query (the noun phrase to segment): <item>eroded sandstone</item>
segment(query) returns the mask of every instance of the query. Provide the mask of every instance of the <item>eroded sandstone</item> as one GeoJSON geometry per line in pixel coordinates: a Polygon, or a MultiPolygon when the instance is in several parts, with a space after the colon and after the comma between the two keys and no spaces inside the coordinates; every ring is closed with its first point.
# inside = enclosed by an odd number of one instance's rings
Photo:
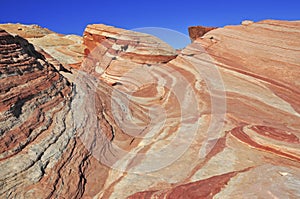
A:
{"type": "Polygon", "coordinates": [[[4,29],[11,34],[18,35],[26,39],[35,46],[36,50],[45,56],[46,60],[52,64],[58,69],[62,69],[63,67],[69,70],[80,67],[82,60],[84,56],[84,47],[82,43],[82,37],[75,35],[67,35],[59,34],[45,28],[35,25],[11,24],[0,24],[0,28],[4,29]]]}
{"type": "Polygon", "coordinates": [[[189,35],[192,41],[196,40],[196,39],[201,37],[208,32],[214,29],[216,29],[216,27],[212,27],[196,26],[192,26],[188,28],[189,35]]]}
{"type": "MultiPolygon", "coordinates": [[[[1,197],[80,198],[282,198],[300,198],[299,186],[300,182],[300,124],[299,83],[300,22],[266,20],[259,22],[214,29],[207,32],[181,51],[177,51],[155,37],[103,25],[89,25],[84,32],[83,42],[85,55],[79,59],[79,65],[69,73],[59,72],[25,40],[1,31],[0,99],[1,123],[1,197]]],[[[52,47],[61,45],[59,40],[52,47]]]]}

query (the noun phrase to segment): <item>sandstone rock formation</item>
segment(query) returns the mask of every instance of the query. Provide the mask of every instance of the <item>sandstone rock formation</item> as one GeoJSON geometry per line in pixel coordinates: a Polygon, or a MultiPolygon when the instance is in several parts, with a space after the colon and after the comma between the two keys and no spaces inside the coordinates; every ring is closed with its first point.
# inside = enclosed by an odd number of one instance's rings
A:
{"type": "MultiPolygon", "coordinates": [[[[56,70],[49,59],[35,50],[26,40],[1,31],[0,44],[0,107],[1,157],[0,162],[1,184],[0,198],[206,198],[300,198],[300,105],[299,101],[300,53],[300,21],[289,22],[285,21],[266,20],[259,22],[214,29],[202,35],[180,52],[154,37],[103,25],[88,25],[82,39],[85,57],[69,54],[78,58],[78,63],[71,73],[56,70]]],[[[39,43],[37,39],[45,39],[56,33],[49,33],[32,41],[35,46],[47,50],[46,45],[39,43]]],[[[66,56],[61,54],[56,58],[65,66],[72,66],[66,56]]],[[[58,39],[50,48],[59,49],[61,45],[58,39]]],[[[55,57],[55,51],[48,50],[47,55],[55,57]]],[[[55,35],[61,39],[69,36],[55,35]]]]}
{"type": "Polygon", "coordinates": [[[50,34],[54,34],[56,33],[46,28],[43,28],[37,25],[31,25],[15,24],[9,23],[7,24],[0,24],[0,28],[3,29],[12,34],[18,35],[24,38],[40,38],[46,35],[50,34]]]}
{"type": "MultiPolygon", "coordinates": [[[[121,81],[119,77],[123,77],[125,73],[134,69],[142,66],[149,67],[154,64],[155,65],[166,63],[176,57],[177,55],[176,51],[169,45],[152,36],[146,34],[135,32],[98,24],[87,26],[83,38],[84,43],[86,46],[85,52],[86,58],[83,62],[81,69],[87,71],[93,75],[100,76],[105,81],[112,84],[118,82],[124,84],[126,84],[125,80],[121,81]]],[[[130,84],[135,84],[135,82],[130,82],[126,81],[130,84]]],[[[140,78],[144,78],[142,75],[140,78]]]]}
{"type": "Polygon", "coordinates": [[[201,37],[208,32],[214,29],[216,29],[216,27],[212,27],[196,26],[192,26],[188,28],[189,35],[192,41],[196,40],[196,39],[201,37]]]}
{"type": "MultiPolygon", "coordinates": [[[[39,194],[34,191],[36,186],[42,186],[43,177],[48,167],[49,171],[60,159],[64,148],[70,140],[73,133],[66,130],[66,126],[67,114],[70,109],[70,101],[72,93],[70,83],[57,72],[53,66],[47,63],[42,55],[35,51],[33,46],[24,39],[18,36],[14,37],[1,29],[0,34],[1,61],[0,64],[1,100],[0,104],[1,116],[1,143],[0,147],[1,153],[1,198],[21,198],[32,197],[39,194]]],[[[55,186],[55,177],[53,178],[51,186],[55,186]]],[[[47,192],[42,192],[46,196],[47,192]]]]}
{"type": "Polygon", "coordinates": [[[18,35],[26,39],[35,46],[36,50],[41,53],[45,56],[47,61],[51,63],[59,70],[62,66],[69,70],[72,68],[78,68],[80,65],[84,55],[84,47],[82,44],[82,37],[75,35],[62,35],[36,25],[9,24],[0,24],[0,28],[4,29],[8,32],[14,35],[18,35]]]}

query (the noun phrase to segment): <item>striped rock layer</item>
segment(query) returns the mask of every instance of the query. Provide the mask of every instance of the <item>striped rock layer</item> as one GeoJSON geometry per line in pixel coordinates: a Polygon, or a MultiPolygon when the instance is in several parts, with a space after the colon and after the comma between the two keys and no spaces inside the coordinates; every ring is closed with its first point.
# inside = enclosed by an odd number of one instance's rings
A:
{"type": "MultiPolygon", "coordinates": [[[[299,101],[300,71],[300,22],[266,20],[256,23],[248,22],[238,26],[229,26],[210,30],[179,52],[153,36],[103,25],[90,25],[86,28],[82,41],[85,55],[71,72],[63,72],[56,69],[50,59],[36,51],[26,40],[18,36],[13,36],[4,31],[0,31],[0,129],[1,137],[0,148],[1,198],[208,198],[300,198],[300,105],[299,101]]],[[[35,43],[35,47],[44,50],[45,46],[35,43]]],[[[63,66],[70,64],[64,61],[63,66]]]]}

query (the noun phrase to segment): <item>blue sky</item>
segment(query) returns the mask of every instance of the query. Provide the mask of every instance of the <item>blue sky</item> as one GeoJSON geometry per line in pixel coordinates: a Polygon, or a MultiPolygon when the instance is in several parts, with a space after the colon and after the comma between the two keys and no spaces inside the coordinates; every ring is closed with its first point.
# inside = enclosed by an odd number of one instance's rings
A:
{"type": "Polygon", "coordinates": [[[112,0],[78,0],[71,1],[55,0],[49,1],[27,0],[23,1],[17,0],[2,0],[1,4],[0,23],[17,22],[27,24],[37,24],[41,26],[46,27],[56,32],[67,34],[75,34],[82,35],[83,31],[87,24],[96,23],[102,23],[127,29],[131,29],[145,27],[156,27],[167,28],[187,34],[187,27],[193,25],[216,26],[220,27],[231,24],[240,24],[241,21],[247,19],[257,21],[265,19],[300,20],[300,0],[270,1],[266,1],[254,0],[250,1],[210,0],[197,0],[183,0],[179,1],[163,0],[116,1],[112,0]]]}

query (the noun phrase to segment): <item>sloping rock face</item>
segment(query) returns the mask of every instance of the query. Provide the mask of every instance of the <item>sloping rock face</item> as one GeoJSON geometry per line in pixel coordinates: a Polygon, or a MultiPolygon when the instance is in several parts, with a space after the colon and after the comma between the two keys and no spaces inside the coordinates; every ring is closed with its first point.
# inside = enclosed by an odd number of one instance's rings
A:
{"type": "Polygon", "coordinates": [[[82,43],[82,37],[75,35],[62,35],[36,25],[9,24],[0,24],[0,28],[4,29],[11,34],[18,35],[26,39],[35,46],[36,50],[45,56],[46,60],[52,64],[58,69],[60,69],[63,67],[69,70],[73,68],[78,68],[81,64],[81,62],[84,56],[84,47],[82,43]]]}
{"type": "MultiPolygon", "coordinates": [[[[36,51],[28,41],[18,36],[13,36],[1,29],[0,34],[0,92],[0,131],[1,135],[0,148],[1,153],[0,157],[1,185],[0,198],[88,198],[96,195],[103,187],[104,180],[98,180],[99,175],[105,177],[108,172],[108,167],[99,163],[91,153],[87,143],[83,144],[82,140],[88,143],[89,139],[85,139],[84,132],[95,133],[93,138],[94,150],[109,145],[109,140],[112,140],[112,134],[111,127],[104,115],[108,117],[111,113],[105,113],[104,104],[109,104],[105,101],[112,89],[105,84],[98,86],[97,97],[93,98],[100,105],[91,106],[87,100],[83,105],[78,98],[91,98],[89,91],[97,81],[91,83],[87,78],[84,82],[76,81],[76,85],[70,81],[76,80],[73,74],[61,72],[70,80],[68,80],[57,71],[54,66],[48,63],[43,55],[36,51]],[[86,129],[99,125],[107,135],[101,134],[97,131],[93,131],[86,129]],[[79,115],[86,113],[82,121],[79,115]],[[95,107],[100,112],[94,112],[95,107]]],[[[102,157],[111,156],[108,150],[98,155],[102,157]]],[[[79,73],[75,73],[79,80],[86,77],[79,73]]]]}
{"type": "MultiPolygon", "coordinates": [[[[24,197],[31,197],[35,195],[32,191],[35,187],[30,187],[35,183],[40,181],[46,172],[45,169],[48,165],[49,169],[59,160],[65,147],[70,139],[71,135],[61,137],[66,127],[67,114],[70,109],[70,100],[72,93],[69,82],[58,73],[53,66],[48,64],[45,60],[43,56],[34,50],[33,46],[24,39],[18,36],[14,37],[2,30],[0,32],[0,54],[1,60],[0,64],[1,100],[0,105],[1,117],[0,121],[1,139],[1,161],[0,165],[1,169],[1,197],[5,198],[24,197]]],[[[55,185],[53,180],[51,184],[51,186],[55,185]]]]}
{"type": "Polygon", "coordinates": [[[29,38],[28,41],[42,49],[41,53],[44,54],[47,59],[50,63],[54,63],[56,66],[55,62],[57,62],[62,65],[69,70],[73,68],[78,68],[81,64],[81,62],[84,56],[83,52],[84,48],[82,44],[82,39],[80,36],[74,35],[66,35],[52,34],[48,34],[43,37],[39,38],[29,38]]]}
{"type": "Polygon", "coordinates": [[[226,94],[226,121],[223,127],[223,137],[219,137],[217,142],[204,159],[199,159],[189,164],[183,171],[189,170],[184,178],[183,173],[174,175],[183,177],[181,181],[162,190],[162,186],[158,187],[152,186],[148,191],[144,191],[134,194],[128,198],[250,198],[255,197],[268,198],[272,197],[279,198],[297,198],[300,194],[296,187],[300,183],[299,166],[299,123],[299,104],[295,97],[299,95],[299,67],[300,63],[299,54],[300,43],[297,39],[300,35],[300,22],[264,21],[245,26],[230,26],[210,31],[181,52],[186,59],[192,60],[200,66],[208,69],[216,65],[221,75],[224,83],[226,94]],[[211,59],[198,53],[196,45],[203,45],[211,59]]]}
{"type": "Polygon", "coordinates": [[[90,25],[86,28],[83,39],[85,57],[80,62],[80,67],[62,75],[25,41],[19,37],[13,37],[2,31],[1,36],[1,92],[1,159],[0,163],[1,183],[1,197],[31,198],[206,198],[299,198],[300,172],[300,106],[299,102],[300,52],[300,22],[266,20],[256,23],[245,23],[239,26],[229,26],[212,30],[203,35],[181,51],[176,51],[155,37],[103,25],[90,25]]]}

